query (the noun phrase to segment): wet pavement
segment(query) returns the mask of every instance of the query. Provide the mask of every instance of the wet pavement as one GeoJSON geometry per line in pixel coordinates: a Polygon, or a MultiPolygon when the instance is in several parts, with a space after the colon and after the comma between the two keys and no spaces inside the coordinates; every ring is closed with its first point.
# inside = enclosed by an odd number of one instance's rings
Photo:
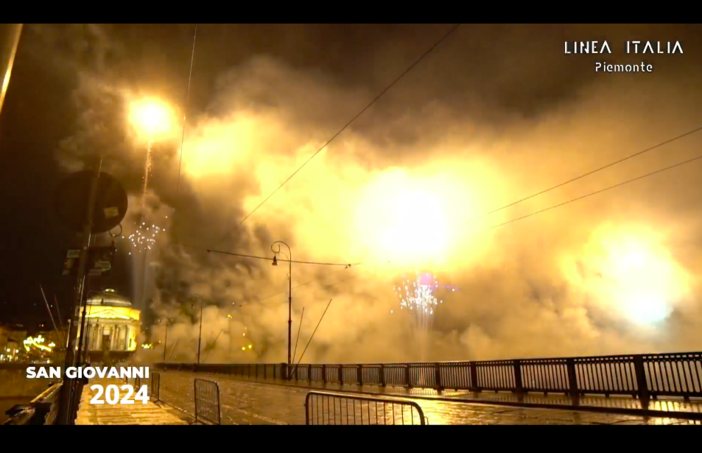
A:
{"type": "MultiPolygon", "coordinates": [[[[126,384],[123,380],[115,379],[92,379],[89,384],[84,387],[76,422],[77,425],[187,425],[191,418],[164,404],[159,404],[149,401],[145,404],[140,401],[134,401],[134,394],[129,400],[135,404],[117,404],[113,405],[105,404],[90,404],[91,399],[95,396],[96,391],[90,389],[91,385],[99,384],[104,386],[115,385],[119,388],[126,384]]],[[[124,398],[127,394],[123,392],[119,398],[124,398]]],[[[101,399],[105,399],[104,393],[101,399]]]]}
{"type": "MultiPolygon", "coordinates": [[[[305,396],[313,389],[292,385],[283,385],[243,380],[229,376],[200,373],[162,372],[160,394],[163,401],[188,413],[194,413],[193,384],[195,378],[212,380],[219,383],[222,425],[266,425],[305,424],[305,396]]],[[[414,401],[420,406],[431,425],[583,425],[604,424],[608,425],[691,424],[702,424],[699,420],[603,413],[547,408],[508,407],[489,404],[477,404],[450,401],[450,398],[466,398],[466,392],[444,392],[442,400],[436,399],[436,391],[424,389],[386,389],[383,398],[414,401]]],[[[316,386],[313,390],[340,391],[328,383],[326,387],[316,386]]],[[[372,392],[363,387],[363,393],[372,392]]],[[[373,387],[376,392],[381,388],[373,387]]],[[[366,396],[379,396],[370,394],[366,396]]]]}

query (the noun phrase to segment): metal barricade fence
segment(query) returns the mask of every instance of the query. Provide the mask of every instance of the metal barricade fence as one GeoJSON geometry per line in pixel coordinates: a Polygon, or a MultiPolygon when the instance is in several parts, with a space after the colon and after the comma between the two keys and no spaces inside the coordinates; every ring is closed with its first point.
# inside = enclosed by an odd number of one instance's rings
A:
{"type": "Polygon", "coordinates": [[[160,373],[158,373],[154,372],[153,374],[152,372],[151,385],[151,392],[150,396],[153,401],[159,401],[160,399],[160,373]]]}
{"type": "Polygon", "coordinates": [[[221,417],[219,392],[219,388],[217,383],[213,381],[198,379],[194,379],[194,386],[195,420],[192,424],[204,421],[217,425],[221,425],[221,417]]]}
{"type": "Polygon", "coordinates": [[[428,424],[421,407],[417,403],[406,401],[378,398],[369,398],[322,392],[309,392],[306,397],[305,402],[306,425],[424,425],[428,424]]]}

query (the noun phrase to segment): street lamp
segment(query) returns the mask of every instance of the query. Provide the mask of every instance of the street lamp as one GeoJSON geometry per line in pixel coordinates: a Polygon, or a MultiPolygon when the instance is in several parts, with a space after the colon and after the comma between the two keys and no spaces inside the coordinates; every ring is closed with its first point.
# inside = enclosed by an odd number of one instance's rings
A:
{"type": "MultiPolygon", "coordinates": [[[[167,344],[168,328],[173,325],[173,319],[166,318],[165,329],[164,349],[163,358],[164,363],[166,362],[167,356],[167,344]]],[[[161,323],[161,319],[159,319],[158,323],[160,324],[161,323]]]]}
{"type": "MultiPolygon", "coordinates": [[[[197,295],[193,295],[193,298],[197,297],[200,301],[200,319],[198,346],[197,359],[197,363],[200,364],[201,347],[202,327],[203,304],[203,301],[201,296],[197,295]]],[[[192,304],[193,309],[194,308],[194,304],[192,304]]]]}
{"type": "Polygon", "coordinates": [[[271,245],[271,249],[275,255],[273,259],[272,265],[277,267],[277,254],[280,253],[280,246],[281,244],[286,246],[288,250],[289,272],[289,308],[288,331],[288,349],[287,353],[288,359],[288,365],[292,365],[291,348],[292,315],[292,255],[290,246],[286,243],[282,241],[276,241],[271,245]]]}

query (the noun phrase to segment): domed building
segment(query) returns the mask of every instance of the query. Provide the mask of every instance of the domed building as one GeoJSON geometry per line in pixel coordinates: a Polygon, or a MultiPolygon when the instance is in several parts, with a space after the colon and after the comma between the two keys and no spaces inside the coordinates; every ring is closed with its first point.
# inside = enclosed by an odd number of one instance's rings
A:
{"type": "Polygon", "coordinates": [[[99,292],[92,292],[87,300],[86,319],[86,343],[83,347],[89,351],[91,361],[101,360],[109,350],[110,358],[118,360],[124,359],[134,354],[137,348],[137,340],[140,330],[141,312],[133,308],[130,300],[110,289],[99,292]]]}

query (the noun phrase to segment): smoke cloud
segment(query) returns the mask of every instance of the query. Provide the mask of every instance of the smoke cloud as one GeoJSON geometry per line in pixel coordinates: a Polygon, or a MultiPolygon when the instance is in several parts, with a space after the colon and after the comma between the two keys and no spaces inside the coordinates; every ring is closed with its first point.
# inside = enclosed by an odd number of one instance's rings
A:
{"type": "MultiPolygon", "coordinates": [[[[243,36],[278,35],[285,30],[268,27],[235,30],[236,50],[221,50],[222,28],[205,26],[199,33],[192,94],[181,165],[179,123],[168,136],[152,144],[153,166],[146,213],[139,211],[146,145],[129,126],[128,107],[134,100],[153,95],[172,105],[175,118],[182,118],[192,29],[163,26],[155,44],[171,36],[180,45],[130,52],[130,43],[148,29],[94,26],[70,31],[90,43],[66,50],[62,58],[47,56],[60,42],[53,27],[36,27],[36,55],[57,71],[74,68],[77,132],[59,145],[56,156],[66,169],[76,169],[101,153],[105,155],[105,170],[120,178],[133,196],[124,235],[144,216],[166,230],[146,259],[132,259],[132,297],[149,305],[147,341],[157,346],[141,355],[144,360],[161,360],[166,320],[170,320],[167,360],[192,361],[196,357],[202,304],[202,356],[209,362],[282,362],[286,360],[288,264],[209,253],[207,248],[272,257],[271,243],[282,240],[291,246],[293,260],[347,263],[352,267],[292,264],[294,346],[303,306],[298,358],[331,299],[332,303],[302,361],[333,362],[488,359],[694,350],[702,339],[702,309],[698,300],[702,245],[698,204],[702,191],[695,182],[700,164],[694,163],[500,227],[494,226],[695,156],[698,137],[691,136],[487,217],[482,214],[698,127],[702,94],[693,82],[695,31],[668,27],[549,27],[465,26],[321,153],[241,226],[241,220],[443,33],[441,26],[377,28],[335,43],[313,44],[313,37],[341,35],[328,27],[307,28],[289,42],[244,45],[243,36]],[[564,39],[606,39],[620,46],[629,37],[684,41],[685,55],[653,56],[654,74],[595,76],[591,57],[568,59],[562,51],[564,39]],[[417,336],[392,287],[414,271],[427,271],[458,291],[439,291],[440,304],[429,339],[417,336]],[[216,59],[217,45],[225,56],[216,59]],[[343,50],[345,62],[335,58],[343,50]]],[[[121,241],[120,254],[131,253],[128,241],[121,241]]]]}

